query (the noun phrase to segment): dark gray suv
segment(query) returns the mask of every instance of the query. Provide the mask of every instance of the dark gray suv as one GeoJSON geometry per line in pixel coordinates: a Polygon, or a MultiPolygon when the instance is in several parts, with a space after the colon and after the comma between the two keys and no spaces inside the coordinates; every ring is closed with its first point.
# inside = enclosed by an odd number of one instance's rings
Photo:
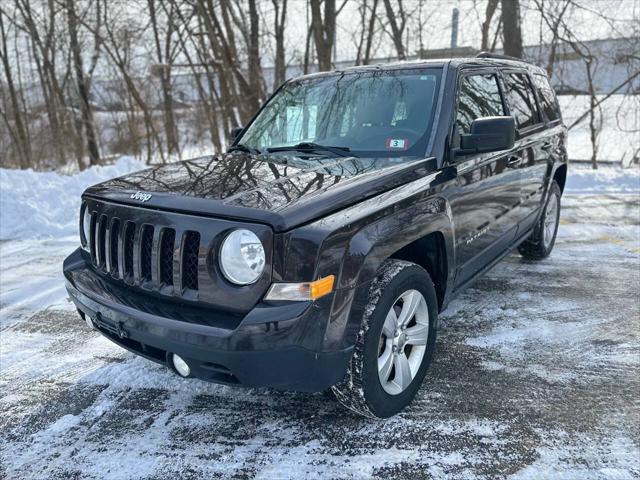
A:
{"type": "Polygon", "coordinates": [[[247,126],[234,132],[234,142],[227,153],[144,170],[94,186],[83,193],[80,227],[82,245],[63,262],[69,295],[88,324],[121,347],[167,366],[179,375],[227,384],[313,391],[331,389],[339,401],[360,414],[387,418],[407,406],[421,386],[434,352],[438,314],[465,287],[515,248],[530,260],[546,258],[554,246],[567,170],[566,133],[556,99],[543,71],[529,64],[485,55],[481,58],[427,61],[360,67],[296,78],[283,84],[247,126]]]}

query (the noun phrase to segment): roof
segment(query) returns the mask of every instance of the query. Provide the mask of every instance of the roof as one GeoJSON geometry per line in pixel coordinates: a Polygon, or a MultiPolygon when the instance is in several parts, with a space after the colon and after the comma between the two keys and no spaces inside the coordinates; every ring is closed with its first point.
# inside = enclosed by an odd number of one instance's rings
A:
{"type": "Polygon", "coordinates": [[[464,66],[492,66],[524,68],[532,72],[544,73],[544,71],[539,67],[523,60],[504,58],[488,58],[469,57],[465,58],[418,59],[407,61],[396,61],[388,63],[381,63],[369,65],[352,66],[335,70],[320,72],[316,72],[294,78],[291,80],[308,79],[334,75],[347,72],[386,71],[425,67],[441,67],[448,65],[454,68],[458,68],[464,66]]]}

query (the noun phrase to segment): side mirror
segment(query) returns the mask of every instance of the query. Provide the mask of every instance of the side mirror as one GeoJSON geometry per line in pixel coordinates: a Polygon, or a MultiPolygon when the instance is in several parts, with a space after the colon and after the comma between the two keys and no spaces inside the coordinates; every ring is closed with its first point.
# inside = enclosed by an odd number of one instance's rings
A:
{"type": "Polygon", "coordinates": [[[242,127],[235,127],[230,130],[231,141],[234,142],[242,132],[245,129],[242,127]]]}
{"type": "Polygon", "coordinates": [[[476,153],[484,153],[511,149],[515,141],[515,122],[513,117],[509,116],[497,116],[495,117],[484,117],[474,120],[471,125],[471,133],[460,135],[460,149],[456,150],[456,155],[464,155],[476,153]]]}

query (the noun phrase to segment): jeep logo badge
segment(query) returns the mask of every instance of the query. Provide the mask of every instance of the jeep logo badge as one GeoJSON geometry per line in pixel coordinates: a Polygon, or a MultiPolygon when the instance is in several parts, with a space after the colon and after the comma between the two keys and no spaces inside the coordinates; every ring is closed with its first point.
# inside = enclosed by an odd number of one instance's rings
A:
{"type": "Polygon", "coordinates": [[[137,191],[137,192],[131,195],[130,198],[135,200],[139,200],[140,201],[145,202],[151,199],[152,198],[151,194],[140,192],[142,191],[137,191]]]}

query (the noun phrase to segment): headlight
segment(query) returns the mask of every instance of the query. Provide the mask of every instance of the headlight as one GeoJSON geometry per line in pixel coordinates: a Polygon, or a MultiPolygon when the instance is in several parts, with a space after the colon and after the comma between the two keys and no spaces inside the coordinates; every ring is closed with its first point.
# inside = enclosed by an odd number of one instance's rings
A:
{"type": "Polygon", "coordinates": [[[223,274],[231,282],[238,285],[246,285],[251,284],[258,280],[264,269],[265,263],[265,253],[263,245],[257,235],[250,231],[244,229],[240,229],[232,232],[226,237],[220,249],[219,258],[219,264],[223,274]]]}
{"type": "Polygon", "coordinates": [[[88,248],[90,240],[91,216],[90,212],[86,204],[84,204],[81,209],[81,242],[84,247],[88,248]]]}

